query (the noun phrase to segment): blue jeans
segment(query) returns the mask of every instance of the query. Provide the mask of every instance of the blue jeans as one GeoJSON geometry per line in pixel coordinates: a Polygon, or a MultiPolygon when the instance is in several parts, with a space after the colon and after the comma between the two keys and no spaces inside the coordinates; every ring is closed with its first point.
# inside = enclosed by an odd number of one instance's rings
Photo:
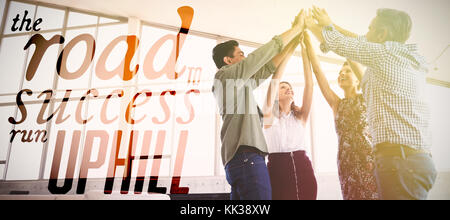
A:
{"type": "Polygon", "coordinates": [[[231,186],[231,200],[272,200],[272,192],[270,179],[267,167],[265,162],[265,158],[260,154],[248,152],[241,153],[237,153],[231,161],[225,167],[227,181],[231,186]]]}
{"type": "Polygon", "coordinates": [[[416,154],[412,155],[409,155],[405,157],[399,156],[376,156],[376,168],[375,173],[379,188],[380,194],[382,200],[426,200],[429,192],[434,184],[437,176],[437,174],[431,155],[427,154],[416,154]]]}

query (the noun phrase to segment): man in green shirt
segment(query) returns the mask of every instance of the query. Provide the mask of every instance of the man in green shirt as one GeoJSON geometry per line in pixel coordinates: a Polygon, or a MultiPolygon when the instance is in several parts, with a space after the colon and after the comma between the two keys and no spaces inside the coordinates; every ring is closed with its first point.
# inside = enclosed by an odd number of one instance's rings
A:
{"type": "Polygon", "coordinates": [[[261,112],[256,103],[253,92],[260,84],[274,74],[276,70],[286,56],[289,48],[298,46],[299,41],[295,40],[304,30],[304,14],[302,10],[295,20],[291,29],[278,36],[252,53],[245,57],[236,41],[230,41],[217,45],[213,51],[213,58],[219,70],[216,74],[213,90],[223,121],[221,134],[222,146],[221,150],[222,160],[225,167],[227,179],[232,188],[231,200],[271,200],[272,196],[270,180],[265,160],[265,156],[268,151],[262,129],[261,112]]]}

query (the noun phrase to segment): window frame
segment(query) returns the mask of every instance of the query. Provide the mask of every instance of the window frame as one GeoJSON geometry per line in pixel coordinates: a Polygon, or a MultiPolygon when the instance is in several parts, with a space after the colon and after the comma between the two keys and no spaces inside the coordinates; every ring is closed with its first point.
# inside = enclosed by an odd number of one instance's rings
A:
{"type": "MultiPolygon", "coordinates": [[[[65,36],[65,33],[70,30],[75,30],[96,27],[96,34],[95,38],[97,41],[97,34],[99,27],[129,23],[127,25],[131,25],[127,18],[112,16],[94,12],[90,12],[46,3],[36,2],[31,2],[27,0],[6,0],[3,24],[0,34],[0,49],[2,39],[9,37],[22,36],[26,35],[31,36],[37,33],[45,33],[61,31],[61,35],[65,36]],[[3,35],[4,27],[9,10],[10,2],[17,2],[35,5],[37,10],[39,6],[63,10],[65,11],[64,20],[62,28],[58,29],[45,30],[37,32],[32,31],[30,32],[3,35]],[[68,17],[70,12],[80,13],[97,17],[97,24],[68,27],[68,17]],[[103,24],[99,23],[101,17],[119,20],[119,22],[103,24]]],[[[218,113],[214,119],[215,127],[214,176],[215,177],[224,178],[223,166],[221,156],[220,124],[222,119],[218,113]]],[[[254,48],[259,48],[262,44],[244,40],[197,31],[190,30],[189,35],[215,40],[217,44],[230,40],[237,40],[243,46],[254,48]]],[[[179,32],[179,27],[161,24],[152,22],[142,21],[138,27],[140,39],[142,35],[142,29],[146,26],[175,32],[179,32]]],[[[44,145],[42,156],[40,173],[38,180],[45,180],[44,176],[49,142],[44,145]]],[[[310,135],[313,166],[315,165],[314,142],[313,121],[310,124],[311,133],[310,135]]],[[[125,89],[134,89],[136,92],[140,86],[144,86],[146,84],[139,84],[137,77],[132,83],[121,87],[125,89]]],[[[330,63],[339,64],[344,62],[333,58],[319,57],[322,61],[330,63]]],[[[7,182],[6,178],[8,169],[8,162],[10,158],[11,144],[9,145],[7,157],[4,175],[3,179],[7,182]]],[[[52,99],[50,107],[50,111],[54,110],[54,105],[63,99],[52,99]]],[[[15,101],[8,103],[0,103],[0,106],[5,106],[16,105],[15,101]]],[[[170,159],[170,169],[172,172],[173,160],[171,155],[164,155],[170,159]]],[[[0,94],[0,96],[15,96],[17,93],[8,93],[6,94],[0,94]]],[[[301,52],[297,51],[293,54],[296,58],[301,57],[301,52]]],[[[294,83],[293,87],[304,86],[304,83],[294,83]]],[[[203,88],[200,93],[211,93],[211,91],[203,88]]],[[[54,92],[65,92],[65,90],[57,90],[54,84],[53,89],[54,92]]],[[[100,87],[95,89],[101,89],[118,88],[115,86],[111,87],[100,87]]],[[[47,129],[50,133],[51,123],[47,123],[47,129]]],[[[34,101],[24,104],[40,103],[40,101],[34,101]]],[[[88,89],[90,88],[83,88],[81,89],[74,89],[74,91],[88,89]]],[[[57,81],[57,74],[55,74],[55,85],[57,81]]],[[[61,45],[59,51],[61,52],[63,45],[61,45]]],[[[20,89],[22,89],[23,83],[22,80],[20,89]]],[[[139,52],[137,56],[143,56],[139,52]]],[[[82,139],[86,135],[83,132],[82,139]]],[[[38,93],[43,91],[33,91],[38,93]]],[[[17,117],[17,107],[15,114],[17,117]]],[[[90,73],[92,77],[93,70],[90,73]]],[[[76,97],[70,100],[76,100],[76,97]]],[[[199,177],[197,176],[188,176],[191,177],[199,177]]],[[[86,100],[89,102],[89,98],[86,100]]]]}
{"type": "MultiPolygon", "coordinates": [[[[30,37],[37,33],[42,34],[56,32],[60,32],[62,36],[65,36],[67,31],[89,28],[95,28],[96,32],[95,40],[98,40],[97,35],[99,28],[107,26],[126,24],[128,23],[128,18],[113,16],[80,10],[69,7],[60,6],[52,4],[25,0],[6,0],[5,7],[0,29],[0,50],[2,45],[3,39],[13,37],[24,36],[28,36],[30,37]],[[33,5],[35,8],[35,16],[39,7],[44,7],[52,9],[64,10],[64,20],[61,28],[54,29],[42,30],[37,32],[33,31],[20,33],[4,34],[6,21],[10,8],[11,2],[15,2],[33,5]],[[97,17],[97,24],[68,27],[69,12],[80,13],[97,17]],[[100,24],[101,17],[111,19],[119,21],[117,22],[100,24]]],[[[38,181],[44,180],[46,160],[47,160],[49,141],[47,141],[44,145],[41,158],[38,181]]],[[[9,143],[7,151],[6,160],[4,161],[0,161],[0,164],[5,164],[3,175],[0,180],[7,182],[8,167],[11,155],[12,143],[9,143]]],[[[54,79],[52,89],[55,93],[64,92],[67,90],[58,90],[57,87],[59,77],[58,76],[55,69],[54,79]]],[[[49,107],[49,111],[53,112],[56,104],[61,102],[62,98],[52,98],[49,107]]],[[[23,89],[24,81],[24,77],[26,69],[26,63],[22,71],[22,76],[20,84],[19,91],[23,89]]],[[[1,102],[0,107],[17,106],[15,102],[1,102]]],[[[47,136],[50,136],[52,123],[47,123],[46,128],[48,132],[47,136]]],[[[16,96],[18,93],[2,93],[0,96],[16,96]]],[[[27,104],[39,104],[43,101],[31,101],[23,103],[27,104]]],[[[29,49],[26,52],[24,63],[29,59],[29,49]]],[[[72,91],[88,90],[90,86],[91,82],[89,82],[89,86],[87,88],[75,89],[72,91]]],[[[60,55],[64,45],[60,44],[58,51],[60,55]]],[[[79,100],[80,97],[72,97],[69,101],[74,101],[79,100]]],[[[15,107],[14,117],[17,117],[18,112],[18,108],[15,107]]],[[[93,73],[93,68],[88,70],[91,79],[93,73]]],[[[36,16],[33,17],[32,22],[36,21],[36,16]]],[[[40,93],[44,91],[32,91],[36,93],[40,93]]],[[[11,125],[12,129],[16,129],[14,125],[11,125]]],[[[85,134],[82,134],[82,139],[84,138],[85,134]]],[[[104,88],[96,88],[100,90],[104,88]]],[[[87,98],[88,103],[90,98],[87,98]]],[[[86,125],[82,127],[85,129],[86,125]]]]}

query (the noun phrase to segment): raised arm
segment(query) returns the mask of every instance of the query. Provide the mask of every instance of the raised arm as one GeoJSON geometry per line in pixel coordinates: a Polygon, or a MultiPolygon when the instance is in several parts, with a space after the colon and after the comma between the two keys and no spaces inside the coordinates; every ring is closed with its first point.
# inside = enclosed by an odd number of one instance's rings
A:
{"type": "Polygon", "coordinates": [[[305,43],[311,64],[315,75],[322,93],[330,106],[333,110],[335,113],[340,100],[340,99],[336,94],[330,87],[329,83],[322,70],[317,56],[312,46],[311,41],[309,37],[305,35],[305,43]]]}
{"type": "MultiPolygon", "coordinates": [[[[270,66],[272,70],[276,68],[282,63],[283,57],[280,53],[287,45],[303,32],[305,27],[304,22],[304,14],[303,9],[295,20],[292,28],[280,35],[276,36],[273,40],[254,51],[253,53],[249,54],[247,58],[236,64],[232,65],[228,67],[226,73],[219,74],[218,77],[222,79],[242,79],[246,81],[252,78],[255,78],[255,76],[259,71],[265,67],[270,66]]],[[[260,74],[268,77],[273,74],[273,70],[270,74],[260,74]]]]}
{"type": "Polygon", "coordinates": [[[277,98],[280,82],[285,72],[285,69],[289,60],[293,54],[300,41],[298,37],[288,44],[288,45],[281,54],[284,54],[283,59],[279,65],[273,77],[268,90],[266,99],[263,107],[264,121],[264,126],[266,129],[272,127],[273,117],[273,110],[275,102],[277,98]]]}
{"type": "Polygon", "coordinates": [[[333,24],[337,31],[338,31],[342,34],[347,37],[356,38],[360,36],[356,34],[341,27],[333,23],[333,24]]]}
{"type": "Polygon", "coordinates": [[[325,52],[332,51],[341,56],[355,61],[369,67],[376,68],[381,66],[384,62],[385,56],[387,53],[385,44],[369,42],[364,36],[359,36],[343,29],[338,26],[334,25],[327,13],[324,9],[314,8],[313,12],[315,21],[316,19],[318,23],[312,22],[308,27],[322,44],[321,49],[325,52]]]}
{"type": "Polygon", "coordinates": [[[305,85],[303,96],[303,103],[301,109],[301,116],[300,120],[301,120],[303,124],[306,124],[310,114],[312,104],[313,96],[313,86],[314,88],[313,82],[311,66],[311,64],[305,43],[305,39],[309,39],[308,33],[304,31],[304,38],[301,43],[302,49],[302,56],[305,85]]]}
{"type": "MultiPolygon", "coordinates": [[[[325,23],[329,22],[323,19],[329,18],[330,17],[322,16],[325,18],[321,19],[317,19],[315,20],[313,17],[318,15],[315,14],[317,9],[318,8],[314,7],[314,10],[309,9],[306,14],[305,19],[305,24],[306,28],[310,30],[313,35],[317,38],[320,43],[324,43],[325,39],[323,38],[322,31],[324,23],[325,23]],[[320,23],[316,23],[316,20],[318,21],[320,23]]],[[[330,23],[331,21],[331,20],[329,21],[330,23]]]]}
{"type": "Polygon", "coordinates": [[[258,88],[262,82],[263,82],[275,73],[286,57],[292,56],[292,47],[294,47],[294,51],[297,46],[298,46],[300,41],[299,42],[300,35],[293,40],[277,55],[272,59],[272,62],[270,62],[261,69],[251,78],[255,80],[255,82],[258,88]]]}
{"type": "MultiPolygon", "coordinates": [[[[283,41],[284,45],[287,45],[293,41],[294,41],[295,46],[298,46],[299,42],[299,38],[300,34],[304,31],[305,27],[305,11],[302,9],[300,13],[296,18],[292,26],[292,29],[288,31],[281,35],[280,36],[283,41]]],[[[286,55],[281,53],[273,58],[272,61],[275,67],[277,67],[286,59],[284,59],[286,55]]]]}
{"type": "Polygon", "coordinates": [[[336,24],[332,23],[327,12],[314,6],[313,10],[308,11],[306,16],[314,16],[319,22],[319,24],[318,24],[314,22],[314,24],[310,24],[308,27],[314,35],[318,38],[321,43],[325,42],[324,41],[322,34],[322,28],[329,25],[333,24],[337,31],[344,35],[344,36],[353,38],[357,38],[359,35],[356,34],[341,27],[336,24]]]}

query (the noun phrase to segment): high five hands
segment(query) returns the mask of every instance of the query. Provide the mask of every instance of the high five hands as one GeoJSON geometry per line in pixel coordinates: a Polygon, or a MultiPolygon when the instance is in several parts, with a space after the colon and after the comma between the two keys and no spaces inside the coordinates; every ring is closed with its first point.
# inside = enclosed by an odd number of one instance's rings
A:
{"type": "Polygon", "coordinates": [[[328,14],[325,9],[322,9],[315,6],[313,6],[312,12],[312,16],[315,21],[316,21],[319,26],[323,27],[328,26],[332,24],[334,24],[333,23],[330,18],[328,14]]]}
{"type": "Polygon", "coordinates": [[[297,16],[295,22],[293,23],[293,27],[296,25],[300,25],[300,27],[304,28],[301,30],[305,31],[307,29],[311,31],[318,39],[321,42],[323,42],[323,38],[321,32],[323,28],[323,27],[331,25],[333,23],[326,10],[313,6],[313,8],[306,11],[305,10],[301,10],[300,14],[297,16]]]}
{"type": "Polygon", "coordinates": [[[293,23],[292,22],[292,27],[294,28],[298,28],[303,31],[305,28],[305,18],[306,14],[304,9],[302,9],[298,15],[296,17],[293,23]]]}

